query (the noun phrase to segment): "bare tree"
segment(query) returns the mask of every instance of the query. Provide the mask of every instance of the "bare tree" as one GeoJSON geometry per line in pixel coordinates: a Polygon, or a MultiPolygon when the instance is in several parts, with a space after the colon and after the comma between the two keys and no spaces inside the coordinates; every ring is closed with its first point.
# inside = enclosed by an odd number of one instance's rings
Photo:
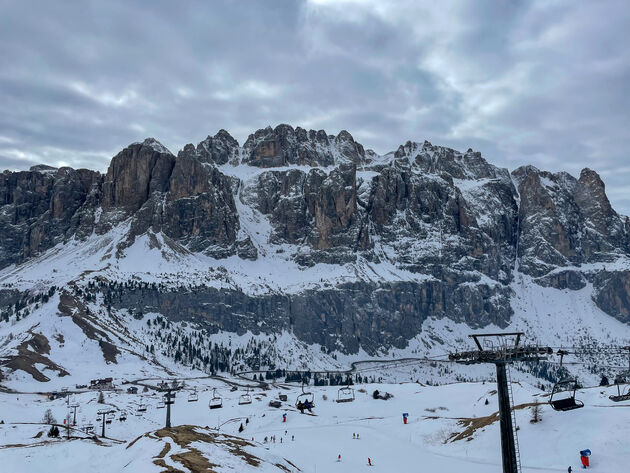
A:
{"type": "Polygon", "coordinates": [[[48,424],[54,424],[57,422],[52,413],[51,409],[50,408],[46,410],[43,417],[42,422],[48,424]]]}

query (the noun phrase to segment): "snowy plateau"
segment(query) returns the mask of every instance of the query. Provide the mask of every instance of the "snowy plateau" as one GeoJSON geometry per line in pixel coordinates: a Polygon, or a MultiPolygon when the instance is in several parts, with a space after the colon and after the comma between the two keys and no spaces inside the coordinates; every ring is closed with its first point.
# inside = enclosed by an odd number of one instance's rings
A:
{"type": "MultiPolygon", "coordinates": [[[[523,166],[511,172],[488,163],[477,151],[461,152],[428,143],[408,142],[384,156],[366,149],[344,130],[337,135],[280,125],[255,131],[241,146],[225,129],[174,154],[152,137],[130,145],[114,156],[106,172],[45,166],[0,174],[0,463],[2,472],[90,471],[95,472],[313,472],[502,471],[495,365],[455,363],[448,355],[476,350],[471,334],[522,332],[520,344],[551,349],[541,360],[509,363],[508,374],[521,471],[554,472],[580,468],[580,450],[590,449],[592,471],[625,472],[630,458],[630,401],[614,402],[609,396],[628,392],[630,346],[630,220],[613,210],[597,172],[584,168],[579,177],[523,166]],[[549,405],[553,385],[566,378],[577,379],[575,396],[585,407],[562,413],[549,405]],[[170,409],[173,428],[166,428],[165,384],[175,381],[179,390],[170,409]],[[315,408],[301,414],[296,401],[312,398],[315,408]]],[[[504,350],[498,339],[484,350],[504,350]]]]}

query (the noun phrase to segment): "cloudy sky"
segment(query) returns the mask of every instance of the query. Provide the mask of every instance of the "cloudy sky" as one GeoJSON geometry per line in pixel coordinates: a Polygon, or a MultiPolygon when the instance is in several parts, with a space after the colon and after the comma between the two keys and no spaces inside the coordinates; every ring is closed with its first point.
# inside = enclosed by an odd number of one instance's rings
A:
{"type": "Polygon", "coordinates": [[[630,46],[630,4],[628,0],[610,1],[417,1],[211,1],[57,1],[0,0],[0,168],[23,169],[40,162],[105,170],[112,155],[129,143],[152,135],[176,153],[187,142],[197,142],[224,127],[242,143],[250,132],[262,127],[284,123],[336,133],[344,128],[366,146],[384,154],[409,139],[481,151],[490,162],[513,169],[527,163],[549,170],[566,170],[577,176],[582,167],[595,168],[605,180],[610,198],[617,209],[630,215],[630,46]]]}

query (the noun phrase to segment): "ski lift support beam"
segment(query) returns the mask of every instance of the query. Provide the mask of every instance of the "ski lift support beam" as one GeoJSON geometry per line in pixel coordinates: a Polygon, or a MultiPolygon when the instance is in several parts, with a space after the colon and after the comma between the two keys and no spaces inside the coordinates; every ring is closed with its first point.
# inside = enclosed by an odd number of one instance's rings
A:
{"type": "Polygon", "coordinates": [[[101,437],[105,438],[105,427],[106,421],[105,423],[105,418],[107,414],[110,414],[116,412],[112,409],[100,409],[102,410],[98,410],[97,414],[102,417],[102,433],[101,437]]]}
{"type": "Polygon", "coordinates": [[[175,392],[180,390],[184,387],[183,383],[178,383],[175,379],[171,384],[163,383],[155,389],[160,392],[164,392],[164,402],[166,405],[166,419],[165,428],[171,428],[171,405],[174,404],[175,392]]]}
{"type": "Polygon", "coordinates": [[[515,443],[514,427],[512,423],[509,389],[506,364],[521,361],[536,362],[547,359],[546,357],[553,354],[552,347],[519,345],[524,332],[512,332],[510,333],[494,333],[469,335],[474,341],[478,349],[474,351],[458,352],[449,354],[449,360],[462,364],[481,364],[490,363],[495,364],[497,375],[497,391],[499,403],[499,410],[503,473],[519,473],[519,463],[515,443]],[[489,349],[484,349],[482,341],[487,338],[498,338],[504,341],[501,347],[489,349]],[[514,337],[514,344],[510,346],[506,337],[514,337]]]}

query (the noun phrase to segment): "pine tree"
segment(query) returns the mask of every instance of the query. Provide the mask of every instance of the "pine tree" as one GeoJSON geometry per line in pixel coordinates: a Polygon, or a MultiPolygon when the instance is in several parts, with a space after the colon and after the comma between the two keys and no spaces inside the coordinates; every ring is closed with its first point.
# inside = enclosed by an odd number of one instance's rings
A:
{"type": "Polygon", "coordinates": [[[530,423],[537,423],[541,421],[542,419],[540,407],[540,403],[536,402],[533,406],[531,410],[532,415],[531,416],[530,423]]]}
{"type": "Polygon", "coordinates": [[[48,432],[48,437],[52,437],[55,438],[59,437],[59,430],[57,426],[53,425],[52,425],[48,432]]]}

